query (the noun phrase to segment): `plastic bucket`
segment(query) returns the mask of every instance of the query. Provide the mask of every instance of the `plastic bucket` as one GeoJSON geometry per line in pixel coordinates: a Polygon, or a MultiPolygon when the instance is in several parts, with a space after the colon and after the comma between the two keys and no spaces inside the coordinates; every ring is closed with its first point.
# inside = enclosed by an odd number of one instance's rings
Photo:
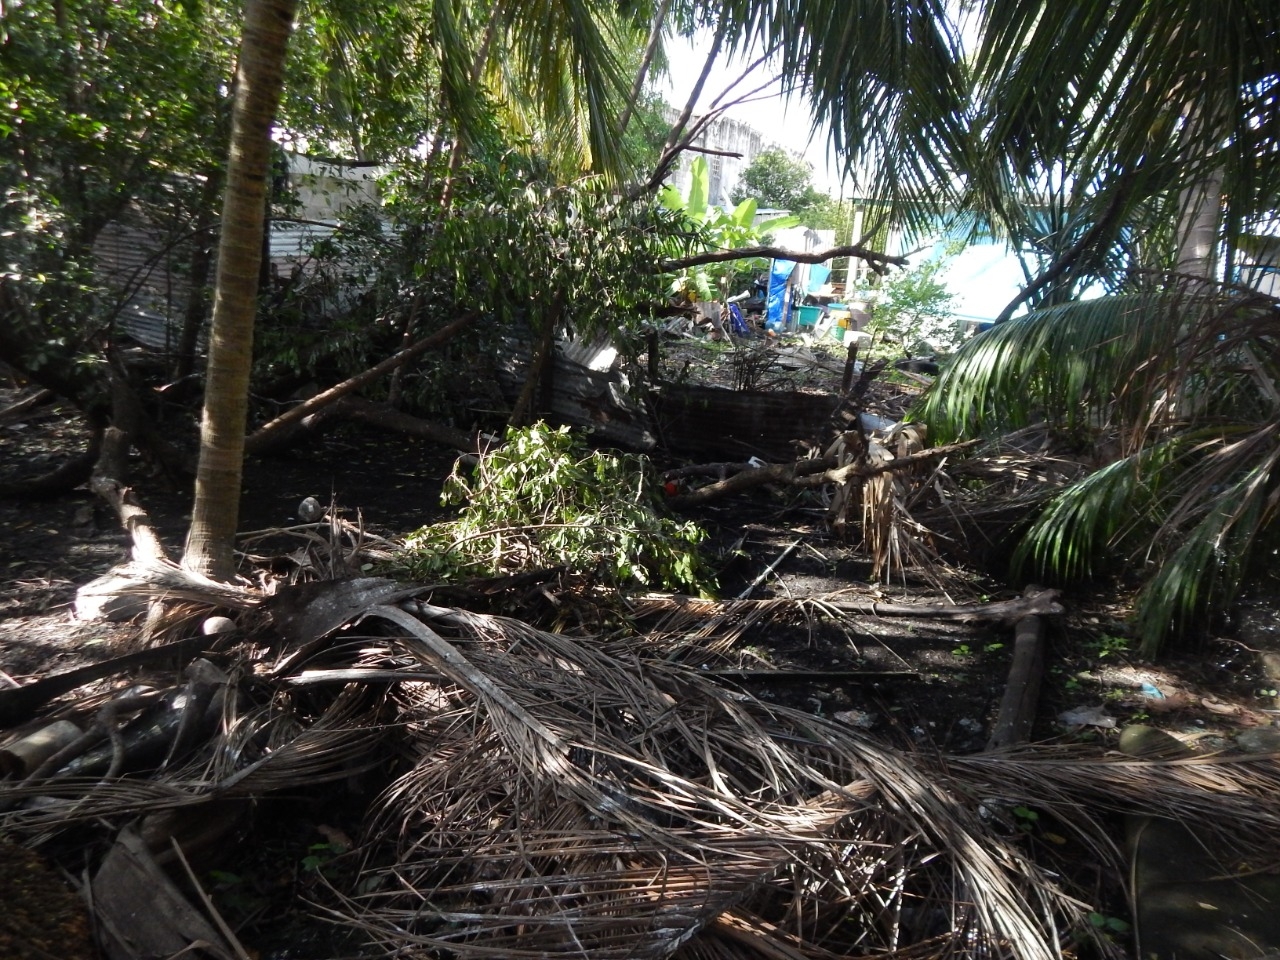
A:
{"type": "Polygon", "coordinates": [[[799,327],[811,327],[816,325],[823,313],[823,308],[819,306],[801,306],[797,308],[798,322],[799,327]]]}

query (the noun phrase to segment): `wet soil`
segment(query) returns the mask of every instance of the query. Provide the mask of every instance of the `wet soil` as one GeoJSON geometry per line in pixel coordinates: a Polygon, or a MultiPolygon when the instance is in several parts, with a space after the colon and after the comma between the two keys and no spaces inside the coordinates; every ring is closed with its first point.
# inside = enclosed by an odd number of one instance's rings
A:
{"type": "MultiPolygon", "coordinates": [[[[753,628],[736,646],[723,680],[759,697],[834,717],[887,739],[961,753],[983,750],[1006,682],[1013,642],[1012,627],[950,623],[922,618],[813,616],[753,628]]],[[[1109,584],[1065,594],[1067,614],[1049,627],[1050,656],[1034,739],[1071,738],[1111,743],[1124,722],[1148,722],[1212,749],[1276,749],[1280,654],[1276,612],[1280,580],[1255,582],[1228,631],[1154,664],[1139,661],[1124,638],[1125,597],[1109,584]],[[1059,718],[1077,710],[1075,724],[1059,718]]],[[[127,558],[129,543],[108,508],[84,490],[51,499],[0,500],[0,683],[21,682],[112,655],[136,629],[131,625],[76,622],[69,609],[77,588],[127,558]]],[[[917,603],[962,603],[1015,597],[1017,588],[957,564],[886,585],[869,582],[869,564],[856,543],[840,541],[825,523],[825,506],[818,494],[764,490],[704,507],[694,516],[706,529],[723,596],[737,596],[781,558],[750,595],[801,598],[843,594],[851,599],[917,603]]],[[[416,440],[341,428],[284,455],[246,462],[241,527],[247,531],[289,525],[304,496],[334,503],[378,534],[397,536],[442,516],[438,493],[454,462],[452,453],[416,440]]],[[[211,874],[221,908],[247,926],[263,956],[325,956],[332,943],[310,952],[298,939],[317,935],[278,913],[301,886],[317,883],[311,861],[331,829],[357,830],[350,812],[315,806],[315,798],[291,797],[260,807],[259,823],[275,823],[273,846],[250,845],[211,874]],[[270,945],[273,931],[292,943],[283,954],[270,945]]],[[[85,429],[72,411],[54,406],[0,426],[0,477],[42,473],[85,444],[85,429]]],[[[191,493],[168,484],[143,461],[133,463],[136,491],[175,556],[181,551],[191,493]]]]}

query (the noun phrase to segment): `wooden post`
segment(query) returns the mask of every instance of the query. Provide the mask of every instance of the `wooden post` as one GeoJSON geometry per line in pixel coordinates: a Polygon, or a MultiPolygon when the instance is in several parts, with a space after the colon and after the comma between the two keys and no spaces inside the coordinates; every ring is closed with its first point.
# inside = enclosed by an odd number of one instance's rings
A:
{"type": "Polygon", "coordinates": [[[1038,615],[1030,615],[1018,620],[1015,629],[1014,652],[1007,685],[999,709],[996,721],[986,750],[1002,749],[1027,740],[1034,720],[1044,666],[1044,619],[1038,615]]]}

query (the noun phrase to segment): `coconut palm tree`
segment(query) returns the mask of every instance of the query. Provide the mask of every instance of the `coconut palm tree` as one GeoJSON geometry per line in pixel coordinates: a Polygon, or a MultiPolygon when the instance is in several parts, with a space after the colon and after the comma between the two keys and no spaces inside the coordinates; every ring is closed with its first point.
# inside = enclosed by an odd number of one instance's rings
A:
{"type": "Polygon", "coordinates": [[[285,58],[297,0],[248,0],[237,75],[223,213],[194,506],[183,561],[189,570],[221,580],[231,580],[235,570],[233,546],[238,517],[249,382],[271,144],[270,133],[283,84],[285,58]]]}
{"type": "Polygon", "coordinates": [[[1032,526],[1017,555],[1043,572],[1086,573],[1109,558],[1123,560],[1142,575],[1136,621],[1147,654],[1232,597],[1273,515],[1278,494],[1269,477],[1278,456],[1274,340],[1280,329],[1276,303],[1213,281],[1225,277],[1245,225],[1280,209],[1280,110],[1280,12],[1272,4],[1245,2],[1210,10],[1183,1],[1044,5],[998,0],[982,5],[982,44],[974,66],[977,94],[967,199],[1015,238],[1040,245],[1043,267],[991,331],[970,342],[940,380],[922,410],[938,441],[1006,431],[1039,421],[1091,446],[1100,468],[1062,490],[1032,526]],[[1079,290],[1100,282],[1112,296],[1080,303],[1079,290]],[[1037,309],[1011,320],[1023,300],[1037,309]]]}

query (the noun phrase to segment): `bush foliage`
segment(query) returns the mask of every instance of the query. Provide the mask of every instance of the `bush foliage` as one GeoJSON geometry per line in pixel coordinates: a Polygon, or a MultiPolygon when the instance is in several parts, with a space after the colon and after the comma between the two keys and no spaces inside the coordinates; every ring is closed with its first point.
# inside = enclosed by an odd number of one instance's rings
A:
{"type": "Polygon", "coordinates": [[[705,536],[696,524],[679,522],[663,514],[659,489],[644,457],[586,450],[565,427],[553,428],[539,422],[527,428],[509,429],[503,445],[480,459],[468,479],[455,470],[447,482],[442,499],[447,504],[463,504],[457,519],[425,526],[406,538],[401,560],[417,579],[443,581],[508,574],[561,565],[576,573],[595,576],[615,586],[660,587],[706,593],[713,585],[696,546],[705,536]]]}

